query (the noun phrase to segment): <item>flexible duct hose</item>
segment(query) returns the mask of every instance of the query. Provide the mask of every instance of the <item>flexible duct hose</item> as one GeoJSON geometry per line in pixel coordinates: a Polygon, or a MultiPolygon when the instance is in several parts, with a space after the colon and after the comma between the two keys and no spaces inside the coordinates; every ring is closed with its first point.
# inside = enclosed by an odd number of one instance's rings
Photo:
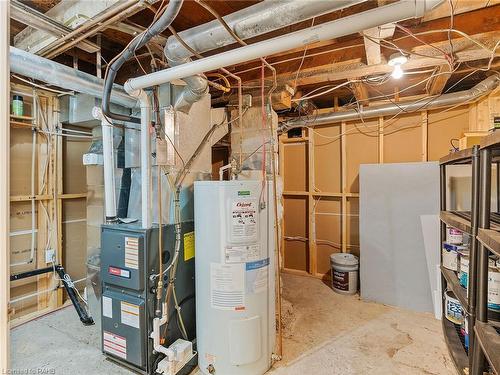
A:
{"type": "Polygon", "coordinates": [[[135,51],[145,45],[154,37],[158,35],[167,28],[171,24],[178,14],[184,1],[182,0],[170,0],[168,6],[159,19],[143,32],[134,38],[129,44],[114,60],[107,68],[102,99],[102,108],[103,114],[107,117],[115,120],[132,122],[136,123],[140,123],[140,120],[130,116],[113,113],[110,108],[110,99],[114,81],[118,71],[125,62],[134,56],[135,51]]]}

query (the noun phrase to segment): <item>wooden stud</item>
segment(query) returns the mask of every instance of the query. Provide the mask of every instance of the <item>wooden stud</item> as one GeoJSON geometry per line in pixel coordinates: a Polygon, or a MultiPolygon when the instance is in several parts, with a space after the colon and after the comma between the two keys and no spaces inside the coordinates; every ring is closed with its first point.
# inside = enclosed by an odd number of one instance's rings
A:
{"type": "Polygon", "coordinates": [[[347,195],[347,179],[346,140],[346,135],[345,135],[347,126],[345,122],[341,122],[341,191],[342,189],[341,204],[341,249],[343,253],[347,253],[347,241],[348,243],[347,234],[347,195]]]}
{"type": "Polygon", "coordinates": [[[378,149],[378,162],[381,164],[385,163],[384,162],[384,118],[379,116],[378,121],[378,149]]]}
{"type": "Polygon", "coordinates": [[[421,114],[422,120],[422,161],[425,161],[424,162],[428,161],[428,116],[427,111],[423,111],[421,114]]]}
{"type": "MultiPolygon", "coordinates": [[[[286,134],[281,134],[278,139],[279,155],[279,159],[278,172],[281,178],[282,182],[284,181],[284,147],[283,140],[286,139],[286,134]]],[[[284,241],[285,233],[285,222],[286,221],[282,220],[281,230],[280,249],[281,252],[280,257],[282,263],[278,265],[283,271],[285,263],[285,239],[284,241]]],[[[284,203],[282,200],[282,202],[284,208],[284,203]]]]}
{"type": "Polygon", "coordinates": [[[315,190],[314,167],[315,166],[314,159],[314,135],[309,133],[308,142],[308,180],[308,222],[309,266],[309,273],[312,275],[316,275],[317,271],[317,247],[315,235],[316,230],[315,225],[315,214],[314,210],[315,204],[315,199],[313,194],[315,190]]]}

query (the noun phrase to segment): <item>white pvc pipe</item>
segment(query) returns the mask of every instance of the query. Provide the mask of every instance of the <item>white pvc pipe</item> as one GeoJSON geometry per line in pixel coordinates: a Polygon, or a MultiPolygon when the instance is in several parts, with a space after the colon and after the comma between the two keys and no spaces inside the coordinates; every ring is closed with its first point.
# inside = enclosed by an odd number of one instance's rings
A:
{"type": "Polygon", "coordinates": [[[149,99],[146,92],[141,90],[129,92],[129,94],[139,99],[141,110],[141,145],[140,149],[141,155],[141,217],[142,227],[146,229],[152,227],[152,202],[151,185],[152,181],[151,162],[150,119],[150,108],[149,99]]]}
{"type": "Polygon", "coordinates": [[[421,17],[424,13],[444,0],[401,0],[401,1],[316,26],[252,44],[177,66],[132,79],[127,80],[124,86],[125,90],[129,92],[169,82],[224,67],[287,51],[296,48],[306,46],[313,43],[329,40],[388,23],[396,22],[411,18],[421,17]]]}
{"type": "Polygon", "coordinates": [[[103,114],[101,109],[98,107],[93,107],[93,117],[101,121],[102,134],[103,154],[104,184],[104,198],[106,222],[113,222],[117,219],[116,206],[116,200],[114,170],[115,166],[113,140],[113,126],[103,114]]]}

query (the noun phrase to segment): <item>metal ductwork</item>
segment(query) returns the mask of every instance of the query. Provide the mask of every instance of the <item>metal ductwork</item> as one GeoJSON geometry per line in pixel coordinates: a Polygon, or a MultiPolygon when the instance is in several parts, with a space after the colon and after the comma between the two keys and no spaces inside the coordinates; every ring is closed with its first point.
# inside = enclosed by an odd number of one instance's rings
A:
{"type": "MultiPolygon", "coordinates": [[[[129,92],[137,90],[199,74],[208,71],[287,51],[314,43],[329,40],[388,23],[401,21],[407,19],[420,17],[427,11],[439,4],[444,0],[402,0],[394,3],[345,17],[316,26],[237,48],[214,55],[128,80],[123,87],[129,92]]],[[[317,2],[301,1],[308,6],[317,2]]],[[[280,19],[277,14],[273,14],[273,18],[280,19]]],[[[263,19],[259,19],[260,24],[263,19]]]]}
{"type": "Polygon", "coordinates": [[[399,113],[409,113],[421,110],[434,109],[473,102],[495,89],[500,83],[500,75],[496,74],[489,77],[468,90],[441,95],[405,103],[401,102],[394,104],[389,104],[372,107],[362,107],[359,111],[354,109],[329,113],[317,116],[312,122],[302,119],[289,120],[281,123],[278,129],[279,132],[284,132],[294,128],[303,127],[311,127],[340,122],[356,120],[360,118],[366,119],[371,118],[389,116],[399,113]]]}
{"type": "MultiPolygon", "coordinates": [[[[101,98],[103,90],[104,80],[97,77],[30,53],[14,47],[10,46],[10,72],[14,73],[50,84],[61,88],[91,95],[91,96],[101,98]]],[[[114,84],[110,102],[129,108],[136,106],[137,99],[132,97],[126,93],[122,86],[114,84]]]]}
{"type": "MultiPolygon", "coordinates": [[[[360,3],[367,0],[308,1],[300,0],[281,0],[277,1],[264,1],[223,17],[226,22],[241,39],[247,39],[279,29],[324,14],[360,3]]],[[[236,42],[217,19],[181,32],[178,35],[186,44],[199,53],[205,52],[226,46],[236,42]]],[[[183,79],[187,85],[175,104],[176,109],[187,113],[193,103],[201,99],[208,89],[207,79],[202,75],[193,75],[183,79]]],[[[169,64],[173,67],[191,62],[192,53],[182,45],[175,36],[169,36],[164,52],[169,64]]]]}

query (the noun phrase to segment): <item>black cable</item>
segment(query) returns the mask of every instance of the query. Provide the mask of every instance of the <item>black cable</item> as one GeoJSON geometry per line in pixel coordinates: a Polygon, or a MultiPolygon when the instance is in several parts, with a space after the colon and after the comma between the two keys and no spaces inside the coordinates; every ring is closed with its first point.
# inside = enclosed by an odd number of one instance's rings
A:
{"type": "Polygon", "coordinates": [[[178,14],[183,3],[183,0],[171,0],[167,8],[159,19],[143,32],[135,37],[129,44],[114,60],[107,68],[104,85],[102,100],[102,111],[105,116],[111,119],[136,123],[140,123],[140,120],[127,115],[113,113],[110,108],[110,101],[113,85],[118,71],[124,63],[134,56],[136,50],[144,46],[154,37],[158,35],[171,24],[178,14]]]}

